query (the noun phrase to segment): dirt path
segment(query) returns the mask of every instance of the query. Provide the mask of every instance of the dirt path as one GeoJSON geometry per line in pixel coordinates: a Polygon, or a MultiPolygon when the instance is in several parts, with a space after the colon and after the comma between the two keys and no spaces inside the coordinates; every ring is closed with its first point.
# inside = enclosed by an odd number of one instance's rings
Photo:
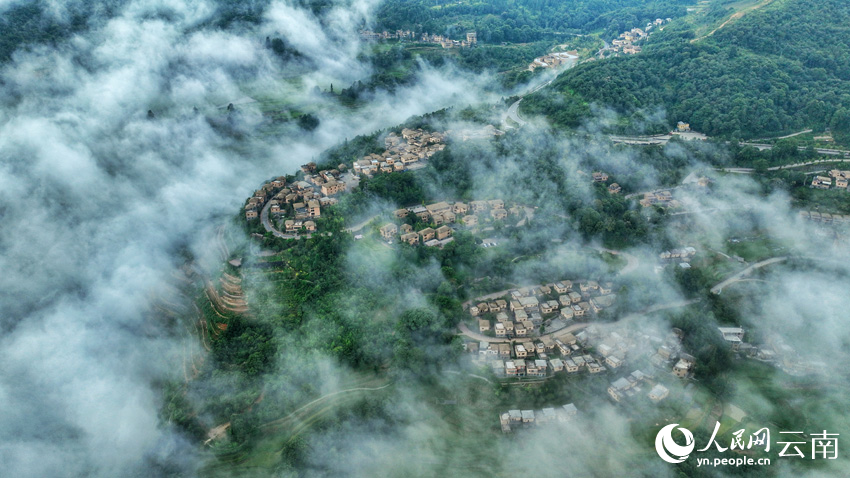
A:
{"type": "Polygon", "coordinates": [[[347,389],[334,392],[324,395],[306,404],[284,417],[262,425],[263,428],[279,425],[294,417],[308,408],[320,402],[335,396],[348,393],[360,391],[375,391],[384,389],[393,384],[391,382],[379,387],[360,387],[347,389]]]}
{"type": "Polygon", "coordinates": [[[691,40],[691,44],[711,36],[715,33],[723,28],[730,23],[739,19],[748,13],[758,9],[771,3],[774,0],[762,0],[761,2],[753,6],[743,10],[737,12],[730,16],[730,18],[725,21],[719,26],[707,34],[697,38],[691,40]]]}

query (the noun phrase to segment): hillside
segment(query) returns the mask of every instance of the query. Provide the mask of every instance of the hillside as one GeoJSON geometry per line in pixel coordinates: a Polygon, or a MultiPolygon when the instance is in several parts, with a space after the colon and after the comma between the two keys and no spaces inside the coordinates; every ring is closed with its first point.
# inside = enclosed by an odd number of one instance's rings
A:
{"type": "Polygon", "coordinates": [[[679,17],[685,14],[685,6],[692,4],[693,0],[592,0],[572,1],[550,0],[527,0],[459,1],[390,0],[383,3],[376,14],[378,26],[391,30],[398,29],[411,29],[453,36],[461,35],[467,30],[473,29],[478,31],[478,39],[487,43],[512,42],[532,42],[572,33],[586,33],[604,29],[608,37],[622,30],[642,26],[656,18],[679,17]]]}
{"type": "Polygon", "coordinates": [[[850,57],[846,53],[850,47],[850,4],[842,0],[778,0],[737,19],[711,35],[695,41],[695,26],[685,21],[672,24],[638,55],[582,64],[560,76],[549,88],[527,98],[522,104],[524,114],[545,114],[555,126],[576,127],[589,116],[594,104],[611,108],[630,120],[620,123],[620,130],[637,131],[640,121],[648,132],[664,131],[679,121],[689,121],[692,128],[713,136],[748,138],[789,132],[808,127],[818,129],[830,127],[840,141],[850,133],[850,115],[847,108],[850,103],[850,57]],[[666,111],[666,118],[649,120],[660,107],[666,111]]]}

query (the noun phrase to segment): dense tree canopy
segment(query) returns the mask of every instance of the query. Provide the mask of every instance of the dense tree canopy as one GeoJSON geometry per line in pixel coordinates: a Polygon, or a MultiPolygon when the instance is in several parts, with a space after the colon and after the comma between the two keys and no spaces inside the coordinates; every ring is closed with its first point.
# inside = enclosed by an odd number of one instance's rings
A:
{"type": "Polygon", "coordinates": [[[477,31],[479,41],[491,43],[508,42],[532,42],[554,37],[567,33],[585,32],[603,29],[614,31],[641,26],[654,19],[680,16],[685,13],[684,5],[692,3],[685,0],[587,0],[579,2],[566,2],[558,0],[495,0],[484,2],[463,2],[412,0],[390,0],[382,4],[377,15],[379,27],[392,30],[408,29],[459,38],[471,29],[477,31]]]}
{"type": "Polygon", "coordinates": [[[666,111],[666,118],[632,125],[633,130],[643,128],[647,132],[660,132],[668,129],[678,121],[690,122],[692,128],[707,134],[740,138],[759,137],[807,128],[832,128],[839,135],[850,132],[848,109],[850,102],[850,57],[846,53],[850,47],[850,37],[847,33],[850,22],[850,4],[842,0],[786,0],[750,13],[711,36],[692,43],[693,32],[672,26],[657,34],[642,54],[583,64],[559,76],[550,89],[527,98],[522,105],[527,112],[546,114],[554,124],[570,127],[577,125],[591,113],[591,103],[609,107],[626,116],[642,111],[641,119],[660,108],[666,111]]]}

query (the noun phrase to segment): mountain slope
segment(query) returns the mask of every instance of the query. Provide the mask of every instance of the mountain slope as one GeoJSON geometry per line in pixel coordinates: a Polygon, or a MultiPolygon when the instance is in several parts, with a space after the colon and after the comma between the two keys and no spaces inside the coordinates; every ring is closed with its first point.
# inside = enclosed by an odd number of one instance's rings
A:
{"type": "Polygon", "coordinates": [[[844,0],[777,0],[762,9],[750,13],[705,39],[690,43],[695,33],[688,27],[672,25],[655,37],[642,54],[583,64],[563,74],[547,89],[526,99],[523,112],[545,114],[555,125],[570,127],[578,125],[589,115],[593,104],[609,107],[623,115],[645,117],[660,107],[667,112],[666,118],[649,124],[655,130],[665,130],[678,121],[688,121],[693,128],[711,135],[745,138],[792,131],[806,127],[822,128],[831,127],[838,135],[850,133],[847,108],[850,104],[850,34],[850,4],[844,0]]]}

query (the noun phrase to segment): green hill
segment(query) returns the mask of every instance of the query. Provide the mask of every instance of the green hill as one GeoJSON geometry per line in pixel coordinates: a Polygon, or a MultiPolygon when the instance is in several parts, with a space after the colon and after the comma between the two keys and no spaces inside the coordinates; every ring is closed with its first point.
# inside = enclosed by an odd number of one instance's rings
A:
{"type": "Polygon", "coordinates": [[[708,36],[695,40],[695,25],[686,21],[675,23],[655,35],[641,54],[585,63],[564,73],[548,88],[523,101],[523,114],[545,114],[555,126],[575,127],[592,114],[593,105],[609,107],[624,116],[617,129],[626,132],[658,132],[668,129],[678,121],[689,121],[692,128],[710,135],[741,138],[762,137],[811,127],[817,129],[830,127],[840,140],[850,134],[850,54],[850,3],[845,0],[775,0],[760,9],[751,11],[708,36]],[[656,119],[660,108],[667,112],[665,119],[656,119]]]}

